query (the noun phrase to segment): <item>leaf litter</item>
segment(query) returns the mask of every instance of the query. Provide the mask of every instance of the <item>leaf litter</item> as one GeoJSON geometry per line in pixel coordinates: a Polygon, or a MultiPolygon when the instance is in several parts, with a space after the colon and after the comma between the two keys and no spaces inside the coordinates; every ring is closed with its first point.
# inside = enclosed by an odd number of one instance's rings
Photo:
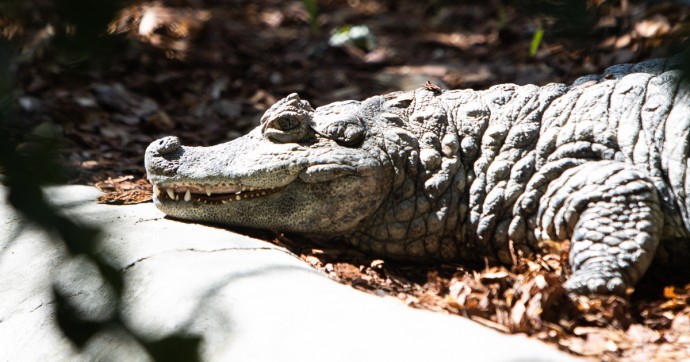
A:
{"type": "MultiPolygon", "coordinates": [[[[375,259],[341,245],[317,246],[281,234],[274,242],[295,252],[302,259],[334,280],[365,292],[396,299],[411,307],[465,317],[483,325],[505,333],[521,333],[554,345],[573,354],[605,361],[643,360],[656,361],[677,361],[690,359],[690,283],[680,287],[666,286],[663,296],[633,294],[627,297],[609,296],[571,296],[563,289],[563,282],[568,274],[565,254],[548,254],[532,259],[521,259],[514,267],[490,266],[475,269],[465,266],[452,265],[430,266],[404,264],[375,259]]],[[[642,283],[654,283],[648,279],[642,283]]]]}

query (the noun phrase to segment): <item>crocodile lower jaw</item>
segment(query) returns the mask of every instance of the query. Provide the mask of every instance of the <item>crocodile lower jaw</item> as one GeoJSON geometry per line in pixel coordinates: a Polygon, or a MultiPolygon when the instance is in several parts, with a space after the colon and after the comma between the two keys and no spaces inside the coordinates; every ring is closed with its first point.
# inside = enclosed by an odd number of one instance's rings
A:
{"type": "Polygon", "coordinates": [[[197,185],[186,183],[174,183],[176,184],[157,185],[153,184],[153,193],[155,197],[162,201],[171,201],[195,203],[201,203],[213,205],[221,205],[233,202],[256,198],[267,196],[280,191],[283,187],[264,189],[259,189],[241,185],[229,184],[210,186],[212,185],[197,185]]]}

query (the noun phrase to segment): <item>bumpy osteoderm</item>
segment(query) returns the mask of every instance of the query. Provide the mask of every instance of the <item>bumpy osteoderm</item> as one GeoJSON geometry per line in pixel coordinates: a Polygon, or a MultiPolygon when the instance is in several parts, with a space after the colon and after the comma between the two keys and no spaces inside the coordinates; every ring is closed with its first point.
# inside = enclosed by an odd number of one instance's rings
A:
{"type": "Polygon", "coordinates": [[[345,241],[366,252],[393,259],[419,261],[487,260],[506,264],[541,251],[555,241],[569,241],[571,274],[565,285],[570,291],[582,293],[623,293],[645,273],[653,258],[690,254],[690,182],[686,182],[690,144],[690,90],[680,80],[676,58],[613,66],[602,74],[582,77],[571,85],[551,84],[544,86],[499,85],[483,91],[462,90],[444,91],[431,87],[373,97],[362,101],[338,102],[314,109],[293,93],[267,110],[258,128],[237,140],[211,147],[183,147],[175,136],[154,141],[146,151],[146,168],[154,189],[154,202],[164,213],[177,218],[282,231],[345,241]]]}

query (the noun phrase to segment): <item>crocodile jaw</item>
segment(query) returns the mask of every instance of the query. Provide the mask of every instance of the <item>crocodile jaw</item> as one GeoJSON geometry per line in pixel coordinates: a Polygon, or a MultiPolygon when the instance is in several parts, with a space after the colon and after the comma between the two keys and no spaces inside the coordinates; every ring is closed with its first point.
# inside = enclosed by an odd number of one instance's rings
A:
{"type": "Polygon", "coordinates": [[[195,203],[202,203],[208,205],[218,205],[227,204],[231,202],[245,200],[257,197],[263,197],[284,189],[272,187],[267,189],[258,189],[253,187],[231,184],[207,185],[188,182],[180,182],[178,183],[171,183],[164,186],[157,184],[153,184],[153,190],[154,198],[160,202],[176,202],[181,201],[195,203]]]}
{"type": "Polygon", "coordinates": [[[334,235],[353,231],[364,217],[370,214],[377,208],[379,203],[374,199],[370,180],[352,176],[346,176],[329,182],[310,184],[297,181],[278,189],[259,190],[220,194],[203,195],[184,192],[170,191],[177,200],[171,199],[166,188],[158,187],[158,194],[154,199],[156,206],[165,213],[176,218],[214,223],[309,234],[334,235]],[[347,194],[340,194],[340,191],[352,190],[355,185],[363,186],[347,194]]]}

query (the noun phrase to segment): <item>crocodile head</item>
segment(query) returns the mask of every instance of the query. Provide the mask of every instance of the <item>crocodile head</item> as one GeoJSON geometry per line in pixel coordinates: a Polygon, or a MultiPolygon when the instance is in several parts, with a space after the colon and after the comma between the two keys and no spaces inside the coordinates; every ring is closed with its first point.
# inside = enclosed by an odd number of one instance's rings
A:
{"type": "Polygon", "coordinates": [[[149,180],[153,185],[155,205],[170,216],[182,219],[299,233],[341,235],[355,229],[360,222],[375,211],[389,192],[392,170],[381,147],[366,136],[370,129],[363,119],[367,118],[368,109],[365,102],[337,102],[314,110],[310,105],[293,93],[271,107],[261,119],[261,125],[246,135],[230,142],[209,147],[183,147],[177,137],[166,137],[155,141],[147,148],[145,162],[149,180]]]}

